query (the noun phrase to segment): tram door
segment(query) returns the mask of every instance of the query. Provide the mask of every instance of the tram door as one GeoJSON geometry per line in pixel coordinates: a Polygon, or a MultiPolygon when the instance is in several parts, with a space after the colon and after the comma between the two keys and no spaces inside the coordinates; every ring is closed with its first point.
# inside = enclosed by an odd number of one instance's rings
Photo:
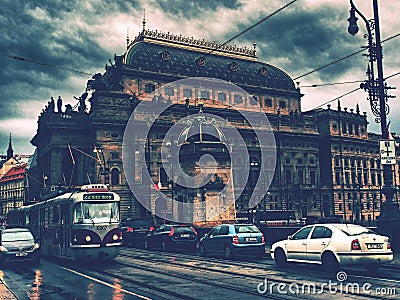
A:
{"type": "Polygon", "coordinates": [[[61,252],[61,256],[66,256],[68,255],[67,250],[69,248],[70,238],[70,217],[69,204],[62,204],[61,207],[61,229],[60,234],[61,252]]]}

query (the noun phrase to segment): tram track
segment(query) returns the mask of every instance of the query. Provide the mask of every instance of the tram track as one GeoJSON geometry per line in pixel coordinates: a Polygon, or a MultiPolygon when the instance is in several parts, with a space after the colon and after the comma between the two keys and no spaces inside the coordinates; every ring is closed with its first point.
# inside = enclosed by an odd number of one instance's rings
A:
{"type": "MultiPolygon", "coordinates": [[[[145,255],[132,255],[120,253],[120,257],[139,260],[141,264],[136,264],[135,267],[142,268],[147,268],[143,266],[149,262],[156,264],[171,265],[182,268],[192,270],[200,270],[204,272],[211,272],[215,274],[223,274],[229,276],[248,278],[262,282],[268,275],[268,280],[277,284],[291,285],[295,278],[285,278],[288,274],[283,270],[267,269],[266,266],[260,266],[260,264],[250,263],[242,263],[233,261],[229,261],[229,267],[233,266],[250,269],[248,271],[254,273],[258,273],[257,275],[240,273],[232,271],[226,269],[226,265],[217,260],[212,260],[199,257],[195,257],[197,262],[193,263],[193,256],[167,253],[158,252],[156,258],[145,255]],[[205,267],[200,265],[203,263],[208,265],[205,267]],[[177,260],[185,260],[186,262],[180,262],[177,260]]],[[[382,286],[389,287],[396,289],[400,288],[399,282],[395,280],[380,278],[376,278],[354,275],[350,275],[349,278],[356,278],[364,280],[369,279],[378,280],[382,286]]],[[[320,289],[326,292],[330,292],[328,288],[323,286],[326,282],[332,280],[325,272],[313,272],[317,278],[314,283],[320,285],[320,289]]],[[[385,297],[380,295],[352,293],[346,293],[346,297],[353,296],[356,298],[362,296],[369,299],[385,299],[385,297]]],[[[309,276],[310,274],[305,272],[301,272],[301,266],[296,266],[294,269],[298,276],[309,276]]],[[[300,280],[297,284],[309,284],[306,281],[300,280]]],[[[285,295],[284,299],[288,299],[288,295],[285,295]]],[[[132,265],[131,260],[129,265],[132,265]]]]}

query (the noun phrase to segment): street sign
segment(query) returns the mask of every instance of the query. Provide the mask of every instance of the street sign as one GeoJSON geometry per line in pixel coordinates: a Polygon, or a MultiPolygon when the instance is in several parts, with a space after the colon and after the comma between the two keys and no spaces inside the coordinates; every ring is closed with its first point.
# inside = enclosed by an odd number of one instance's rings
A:
{"type": "Polygon", "coordinates": [[[379,141],[380,145],[380,149],[379,147],[380,152],[381,164],[384,165],[395,165],[396,163],[395,140],[381,140],[379,141]]]}

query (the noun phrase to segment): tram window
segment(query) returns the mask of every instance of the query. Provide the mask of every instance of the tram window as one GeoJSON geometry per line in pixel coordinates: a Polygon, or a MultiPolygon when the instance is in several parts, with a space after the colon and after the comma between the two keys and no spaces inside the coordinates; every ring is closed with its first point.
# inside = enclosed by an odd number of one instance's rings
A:
{"type": "Polygon", "coordinates": [[[74,208],[74,223],[87,223],[108,222],[119,222],[119,214],[118,205],[116,202],[106,203],[101,203],[92,202],[88,203],[78,203],[74,208]]]}

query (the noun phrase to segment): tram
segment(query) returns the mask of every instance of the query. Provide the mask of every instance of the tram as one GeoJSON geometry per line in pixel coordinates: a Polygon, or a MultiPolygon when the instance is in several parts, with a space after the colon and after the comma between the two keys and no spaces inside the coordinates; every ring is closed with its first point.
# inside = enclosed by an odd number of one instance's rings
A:
{"type": "Polygon", "coordinates": [[[34,204],[10,211],[7,216],[7,226],[12,227],[24,227],[29,228],[40,243],[41,253],[45,255],[75,260],[88,259],[111,259],[117,257],[122,241],[122,235],[120,229],[120,217],[119,210],[120,198],[118,194],[109,191],[107,185],[97,184],[90,184],[74,190],[63,193],[34,204]]]}

